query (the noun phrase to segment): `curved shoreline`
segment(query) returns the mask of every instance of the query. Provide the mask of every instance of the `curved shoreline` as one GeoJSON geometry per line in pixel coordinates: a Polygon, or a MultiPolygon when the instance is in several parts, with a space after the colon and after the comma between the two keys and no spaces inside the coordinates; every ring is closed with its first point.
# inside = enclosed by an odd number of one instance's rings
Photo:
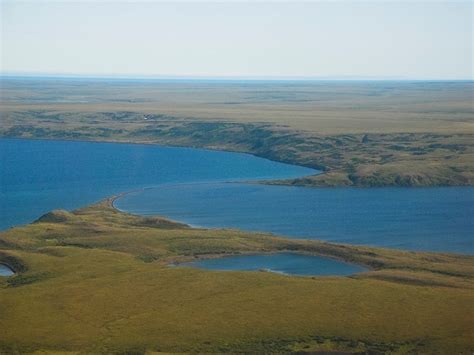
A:
{"type": "MultiPolygon", "coordinates": [[[[330,256],[325,256],[295,251],[286,251],[285,250],[268,253],[249,253],[233,255],[226,255],[215,258],[209,258],[184,262],[171,263],[169,266],[177,267],[188,267],[197,268],[214,271],[236,271],[249,272],[262,271],[275,273],[293,277],[293,276],[300,277],[347,277],[369,272],[374,270],[366,265],[359,264],[330,256]],[[349,272],[340,270],[337,272],[326,274],[317,272],[325,269],[319,264],[314,273],[302,273],[272,269],[267,260],[265,266],[248,268],[247,265],[241,269],[238,264],[231,268],[210,267],[204,266],[201,264],[211,260],[221,261],[224,262],[242,258],[254,258],[252,257],[274,258],[285,257],[296,258],[311,258],[311,263],[308,263],[304,268],[311,268],[313,262],[326,262],[338,263],[330,267],[329,270],[334,266],[348,268],[352,269],[349,272]]],[[[280,268],[284,269],[288,266],[283,264],[280,268]]]]}
{"type": "MultiPolygon", "coordinates": [[[[335,260],[351,265],[357,265],[366,269],[368,269],[362,272],[369,272],[375,270],[374,266],[369,263],[351,261],[349,258],[332,254],[320,253],[316,253],[304,250],[283,249],[283,250],[257,252],[242,252],[231,254],[219,254],[199,255],[192,260],[203,260],[215,258],[256,255],[269,255],[281,253],[293,253],[301,255],[313,256],[317,256],[335,260]]],[[[141,218],[146,218],[146,216],[131,213],[117,208],[114,203],[118,199],[130,193],[146,190],[146,188],[142,188],[125,192],[112,196],[101,201],[103,203],[108,207],[120,213],[121,213],[141,218]]],[[[181,224],[187,226],[192,229],[203,229],[224,230],[229,228],[218,228],[196,227],[183,222],[174,220],[169,218],[158,215],[151,215],[150,218],[157,218],[171,222],[181,224]]],[[[301,241],[306,242],[323,243],[336,246],[342,246],[345,244],[327,242],[326,241],[314,239],[310,240],[302,239],[301,241]]],[[[168,264],[179,264],[189,262],[189,260],[180,261],[170,260],[168,264]]],[[[286,239],[290,242],[298,242],[298,239],[293,239],[283,236],[275,236],[279,238],[286,239]]],[[[248,233],[255,233],[259,234],[259,232],[251,232],[237,229],[239,232],[248,233]]],[[[357,248],[358,245],[346,244],[349,247],[357,248]]],[[[260,232],[263,233],[274,236],[274,234],[269,232],[260,232]]],[[[384,249],[393,250],[390,248],[386,248],[384,249]]],[[[299,276],[297,275],[289,275],[292,276],[299,276]]],[[[370,248],[374,247],[366,246],[370,248]]]]}
{"type": "Polygon", "coordinates": [[[288,129],[283,132],[264,125],[231,123],[223,121],[213,122],[213,139],[209,141],[205,139],[207,121],[185,120],[178,127],[168,121],[165,129],[178,129],[170,135],[164,130],[155,134],[141,135],[132,130],[125,135],[98,136],[92,132],[71,138],[63,130],[53,130],[48,134],[37,136],[34,132],[27,129],[25,133],[12,133],[0,132],[0,139],[46,140],[80,142],[98,142],[120,144],[155,145],[165,147],[173,147],[208,150],[251,155],[271,161],[319,170],[321,173],[273,180],[263,183],[312,187],[432,187],[455,186],[473,186],[472,169],[469,165],[458,163],[439,162],[432,149],[449,149],[453,146],[459,145],[464,148],[449,155],[463,157],[468,155],[469,145],[466,140],[469,133],[457,134],[454,144],[449,139],[445,141],[442,135],[427,132],[419,133],[394,132],[387,134],[352,133],[331,135],[318,135],[306,136],[302,132],[288,129]],[[245,127],[242,137],[236,140],[231,131],[232,126],[240,128],[245,127]],[[398,148],[399,138],[410,137],[406,147],[398,148]],[[417,155],[426,154],[424,159],[435,164],[424,164],[417,155]],[[426,136],[436,136],[438,143],[427,140],[426,136]],[[408,157],[400,156],[399,151],[409,152],[408,157]],[[343,154],[347,150],[354,153],[348,157],[343,154]],[[309,147],[304,146],[300,147],[301,142],[307,142],[309,147]],[[365,136],[371,136],[368,141],[364,142],[365,136]],[[326,146],[331,146],[331,152],[327,151],[326,146]],[[374,143],[376,148],[372,148],[366,151],[374,143]],[[197,130],[199,136],[192,135],[197,130]],[[393,158],[387,160],[380,156],[393,158]],[[359,146],[367,142],[368,146],[359,146]],[[386,139],[385,135],[394,136],[386,139]],[[320,150],[321,144],[326,149],[320,150]],[[341,140],[345,144],[338,145],[341,140]]]}
{"type": "MultiPolygon", "coordinates": [[[[88,151],[124,152],[124,156],[134,160],[135,152],[146,152],[146,163],[154,167],[151,172],[147,172],[149,166],[137,164],[130,172],[126,172],[128,165],[126,160],[123,168],[112,168],[112,173],[102,172],[100,185],[98,189],[91,188],[95,193],[87,193],[93,198],[83,198],[79,196],[74,199],[54,194],[58,191],[64,190],[62,174],[55,174],[59,176],[51,184],[53,189],[54,203],[36,203],[37,208],[32,208],[30,212],[2,216],[0,231],[20,225],[24,225],[34,220],[43,213],[60,207],[68,209],[79,208],[114,194],[118,194],[142,188],[153,187],[164,183],[168,184],[186,180],[207,181],[228,181],[237,182],[298,177],[319,172],[312,169],[278,162],[247,153],[220,151],[202,148],[178,147],[156,144],[130,142],[101,142],[85,140],[5,138],[0,138],[1,146],[18,148],[31,146],[36,147],[60,147],[64,146],[66,150],[79,151],[84,147],[88,151]],[[168,155],[180,157],[198,157],[203,159],[202,165],[199,159],[191,162],[189,169],[182,169],[179,164],[167,159],[168,155]],[[214,159],[217,163],[222,162],[229,169],[220,173],[219,167],[215,167],[214,159]],[[117,182],[113,182],[108,189],[108,179],[110,175],[114,176],[117,182]],[[173,168],[171,172],[167,173],[166,163],[173,168]],[[193,176],[193,167],[200,171],[193,176]],[[119,171],[115,175],[111,174],[116,170],[119,171]],[[75,204],[78,199],[80,203],[75,204]]],[[[96,176],[80,174],[82,178],[78,184],[79,189],[90,183],[94,184],[90,177],[96,176]]],[[[100,157],[83,166],[86,170],[96,162],[102,163],[104,157],[100,157]]],[[[13,197],[16,190],[12,188],[7,193],[13,197]]],[[[21,202],[21,199],[14,198],[12,203],[21,202]]],[[[67,165],[69,169],[75,169],[76,165],[67,165]]],[[[45,191],[42,196],[47,197],[51,194],[45,191]]],[[[68,188],[65,192],[74,192],[73,188],[68,188]]],[[[25,208],[25,203],[17,205],[25,208]]],[[[46,157],[43,161],[50,161],[46,157]]],[[[19,174],[22,172],[14,171],[19,174]]]]}
{"type": "Polygon", "coordinates": [[[319,191],[297,187],[266,187],[257,185],[218,183],[195,184],[187,183],[183,186],[177,185],[157,186],[152,189],[126,192],[113,197],[112,206],[120,211],[141,216],[162,216],[197,228],[214,229],[237,229],[248,232],[272,233],[292,239],[317,240],[418,252],[474,254],[469,232],[471,225],[467,211],[473,200],[471,196],[472,188],[449,189],[445,188],[421,189],[414,191],[410,189],[389,188],[362,191],[356,188],[333,191],[323,189],[319,191]],[[433,220],[432,214],[444,217],[440,220],[433,220]],[[397,210],[390,211],[391,206],[399,206],[397,210]]]}
{"type": "MultiPolygon", "coordinates": [[[[165,188],[170,186],[189,185],[205,184],[228,183],[241,183],[245,182],[254,183],[260,183],[261,181],[265,181],[265,178],[258,179],[244,178],[240,179],[239,178],[235,179],[225,179],[212,181],[194,182],[175,183],[155,184],[143,187],[127,190],[121,192],[115,195],[111,200],[111,204],[115,209],[119,210],[115,202],[121,197],[137,192],[144,191],[148,189],[158,188],[156,189],[165,188]]],[[[286,234],[281,232],[276,231],[275,234],[284,235],[286,234]]],[[[192,150],[197,149],[195,148],[179,148],[182,149],[187,149],[192,150]]],[[[197,148],[199,150],[209,150],[205,149],[197,148]]],[[[157,145],[157,147],[165,147],[163,146],[157,145]]],[[[215,228],[220,228],[220,226],[215,226],[215,228]]],[[[239,154],[247,154],[245,153],[236,153],[239,154]]],[[[265,231],[264,227],[261,231],[265,231]]],[[[376,243],[371,245],[377,245],[376,243]]],[[[429,248],[424,250],[430,250],[429,248]]],[[[116,144],[114,143],[108,143],[111,144],[116,144]]],[[[369,244],[368,242],[364,244],[369,244]]]]}
{"type": "MultiPolygon", "coordinates": [[[[243,151],[208,147],[203,147],[188,145],[178,145],[164,144],[149,142],[119,141],[121,140],[93,140],[81,139],[51,138],[23,137],[6,137],[0,135],[0,139],[9,140],[43,141],[74,142],[105,144],[111,144],[152,146],[167,148],[175,148],[196,150],[214,152],[230,153],[235,154],[247,155],[272,162],[314,170],[316,173],[309,175],[305,175],[296,177],[271,179],[263,178],[260,180],[262,183],[274,181],[284,181],[296,179],[300,179],[324,175],[327,171],[325,167],[321,167],[317,168],[313,166],[301,164],[296,162],[291,162],[273,159],[266,156],[255,153],[243,151]]],[[[342,185],[338,187],[348,187],[342,185]]]]}

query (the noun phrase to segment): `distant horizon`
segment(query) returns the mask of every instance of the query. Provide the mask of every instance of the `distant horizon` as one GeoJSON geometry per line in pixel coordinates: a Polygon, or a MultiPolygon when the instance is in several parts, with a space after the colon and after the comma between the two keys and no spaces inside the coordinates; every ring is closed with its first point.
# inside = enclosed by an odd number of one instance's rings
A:
{"type": "Polygon", "coordinates": [[[415,81],[426,82],[474,82],[474,79],[470,78],[463,79],[457,78],[415,78],[405,77],[375,76],[353,76],[349,75],[333,76],[210,76],[188,75],[147,75],[139,74],[135,75],[119,74],[91,74],[59,73],[18,73],[0,72],[0,79],[7,78],[54,79],[100,79],[123,80],[157,80],[180,81],[275,81],[304,81],[308,82],[315,81],[388,81],[411,82],[415,81]]]}

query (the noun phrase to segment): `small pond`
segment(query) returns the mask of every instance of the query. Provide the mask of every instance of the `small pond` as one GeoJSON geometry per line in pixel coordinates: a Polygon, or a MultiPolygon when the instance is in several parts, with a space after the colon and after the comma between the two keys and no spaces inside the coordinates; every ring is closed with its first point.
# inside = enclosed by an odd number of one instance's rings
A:
{"type": "Polygon", "coordinates": [[[313,276],[337,276],[350,275],[356,273],[368,271],[368,269],[358,265],[351,264],[336,260],[317,256],[292,253],[278,253],[276,254],[252,255],[243,255],[203,260],[180,264],[180,266],[189,266],[214,270],[222,270],[229,271],[233,270],[246,271],[252,271],[263,270],[278,273],[292,275],[313,276]]]}
{"type": "Polygon", "coordinates": [[[11,276],[15,274],[13,270],[7,266],[3,264],[0,264],[0,277],[4,276],[11,276]]]}

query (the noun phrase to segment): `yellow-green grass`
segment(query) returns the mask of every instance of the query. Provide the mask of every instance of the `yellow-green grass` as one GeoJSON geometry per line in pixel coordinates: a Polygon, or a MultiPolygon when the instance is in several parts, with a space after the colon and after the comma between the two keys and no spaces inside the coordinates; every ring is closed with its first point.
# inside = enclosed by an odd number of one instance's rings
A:
{"type": "Polygon", "coordinates": [[[263,123],[287,127],[293,130],[327,135],[377,133],[465,133],[474,131],[472,98],[474,87],[473,82],[311,82],[271,83],[264,84],[234,83],[173,82],[169,83],[149,82],[100,81],[34,80],[10,80],[3,78],[1,89],[2,112],[41,111],[62,113],[135,112],[146,114],[158,114],[179,119],[191,118],[211,122],[263,123]]]}
{"type": "Polygon", "coordinates": [[[471,353],[474,348],[473,336],[474,326],[474,256],[412,252],[287,239],[265,234],[247,233],[235,230],[217,230],[195,229],[160,218],[144,218],[117,211],[106,201],[74,212],[56,211],[27,226],[15,228],[0,234],[0,259],[19,271],[18,275],[0,280],[0,352],[68,351],[116,353],[171,352],[325,351],[332,350],[352,352],[369,351],[376,353],[471,353]],[[371,271],[349,277],[295,277],[263,272],[211,271],[167,265],[172,262],[242,253],[275,252],[283,250],[329,256],[370,266],[371,271]]]}

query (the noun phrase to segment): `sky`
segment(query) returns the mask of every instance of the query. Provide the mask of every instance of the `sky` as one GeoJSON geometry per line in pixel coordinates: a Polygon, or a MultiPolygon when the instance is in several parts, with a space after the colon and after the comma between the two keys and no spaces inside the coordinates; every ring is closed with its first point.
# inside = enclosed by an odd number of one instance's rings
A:
{"type": "Polygon", "coordinates": [[[280,78],[366,78],[466,80],[473,80],[473,1],[444,1],[418,2],[403,0],[395,2],[382,1],[364,2],[360,1],[266,2],[202,2],[114,1],[41,1],[1,0],[1,74],[13,74],[115,76],[280,78]]]}

